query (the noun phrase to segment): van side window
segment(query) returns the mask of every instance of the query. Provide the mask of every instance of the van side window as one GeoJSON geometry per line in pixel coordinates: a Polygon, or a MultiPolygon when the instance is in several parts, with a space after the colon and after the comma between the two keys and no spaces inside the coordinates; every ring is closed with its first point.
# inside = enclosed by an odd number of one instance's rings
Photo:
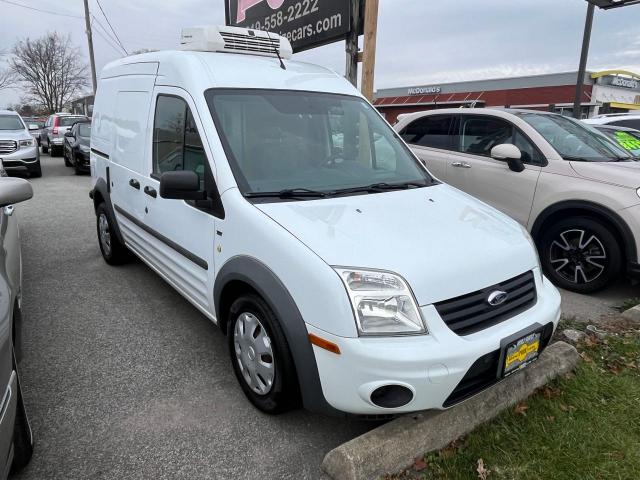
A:
{"type": "Polygon", "coordinates": [[[523,163],[539,165],[543,163],[542,155],[538,150],[515,126],[504,120],[488,116],[462,116],[461,121],[461,125],[460,152],[465,153],[483,156],[490,157],[491,151],[495,146],[508,143],[513,144],[521,150],[523,163]]]}
{"type": "Polygon", "coordinates": [[[454,138],[451,134],[451,129],[454,116],[429,116],[418,119],[408,125],[400,134],[407,143],[427,147],[449,150],[454,150],[454,138]]]}
{"type": "Polygon", "coordinates": [[[178,97],[160,95],[157,100],[154,123],[153,142],[153,173],[158,176],[167,171],[188,170],[196,172],[199,176],[202,185],[204,182],[206,156],[201,139],[193,116],[186,102],[178,97]]]}
{"type": "Polygon", "coordinates": [[[627,119],[625,120],[621,120],[613,122],[612,121],[609,125],[619,126],[624,127],[638,129],[640,129],[640,119],[627,119]]]}

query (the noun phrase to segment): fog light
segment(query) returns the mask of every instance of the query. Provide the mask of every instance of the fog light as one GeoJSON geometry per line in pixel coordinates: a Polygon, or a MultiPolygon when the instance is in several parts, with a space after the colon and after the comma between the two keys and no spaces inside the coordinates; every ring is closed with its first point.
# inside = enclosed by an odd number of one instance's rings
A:
{"type": "Polygon", "coordinates": [[[374,405],[384,408],[400,408],[410,403],[413,399],[413,393],[409,388],[398,385],[387,385],[378,388],[372,392],[370,399],[374,405]]]}

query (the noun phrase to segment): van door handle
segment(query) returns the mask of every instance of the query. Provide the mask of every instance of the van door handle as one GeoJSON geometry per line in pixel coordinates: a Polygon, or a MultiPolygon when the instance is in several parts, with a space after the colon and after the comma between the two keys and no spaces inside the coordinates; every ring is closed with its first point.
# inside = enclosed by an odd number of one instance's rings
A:
{"type": "Polygon", "coordinates": [[[129,181],[129,185],[134,188],[138,190],[140,189],[140,184],[137,180],[133,179],[130,179],[129,181]]]}
{"type": "Polygon", "coordinates": [[[465,162],[455,162],[451,164],[453,167],[470,169],[471,167],[472,169],[471,165],[465,162]]]}
{"type": "Polygon", "coordinates": [[[147,186],[145,186],[144,189],[144,193],[154,198],[158,197],[157,196],[157,192],[154,188],[147,186]]]}

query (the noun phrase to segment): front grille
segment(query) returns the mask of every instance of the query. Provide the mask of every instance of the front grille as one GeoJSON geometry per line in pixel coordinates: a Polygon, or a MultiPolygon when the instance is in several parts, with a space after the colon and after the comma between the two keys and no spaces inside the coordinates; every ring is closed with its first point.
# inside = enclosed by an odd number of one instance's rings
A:
{"type": "Polygon", "coordinates": [[[0,155],[6,155],[10,154],[14,152],[18,149],[17,142],[12,140],[0,140],[0,155]]]}
{"type": "MultiPolygon", "coordinates": [[[[469,398],[477,394],[495,384],[501,379],[502,370],[499,364],[501,356],[501,350],[496,350],[479,358],[469,369],[463,378],[448,398],[444,402],[443,407],[448,408],[469,398]]],[[[539,352],[542,353],[550,343],[554,329],[553,322],[545,325],[542,331],[540,348],[539,352]]]]}
{"type": "Polygon", "coordinates": [[[493,286],[452,299],[437,303],[435,307],[443,320],[452,331],[461,336],[472,334],[500,323],[528,309],[535,304],[537,297],[533,272],[530,271],[514,278],[493,286]],[[508,295],[507,301],[498,306],[493,306],[487,301],[490,294],[496,291],[505,291],[508,295]]]}
{"type": "Polygon", "coordinates": [[[239,51],[254,52],[275,55],[275,50],[280,48],[280,42],[279,38],[273,38],[273,39],[255,36],[246,35],[224,32],[220,32],[224,40],[224,49],[232,51],[239,51]]]}

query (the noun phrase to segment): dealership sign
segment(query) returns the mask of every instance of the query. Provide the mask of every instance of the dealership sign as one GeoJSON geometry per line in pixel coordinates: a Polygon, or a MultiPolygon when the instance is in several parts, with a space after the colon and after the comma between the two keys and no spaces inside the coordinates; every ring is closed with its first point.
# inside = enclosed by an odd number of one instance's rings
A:
{"type": "Polygon", "coordinates": [[[300,51],[344,39],[350,30],[351,22],[351,2],[347,0],[225,0],[227,25],[274,32],[285,37],[291,42],[294,52],[300,51]]]}

